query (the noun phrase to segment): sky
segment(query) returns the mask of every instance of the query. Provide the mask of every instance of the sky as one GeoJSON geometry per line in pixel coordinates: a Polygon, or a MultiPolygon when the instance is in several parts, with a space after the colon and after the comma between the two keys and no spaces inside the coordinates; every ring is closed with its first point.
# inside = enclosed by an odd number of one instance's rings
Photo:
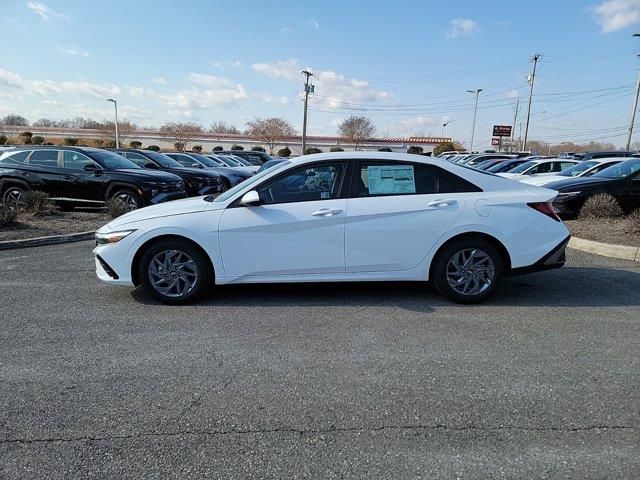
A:
{"type": "Polygon", "coordinates": [[[480,89],[475,148],[489,147],[493,124],[512,125],[515,102],[520,101],[515,137],[525,122],[533,54],[541,54],[534,85],[529,138],[553,143],[603,141],[624,145],[640,63],[640,39],[631,35],[640,29],[640,0],[565,0],[553,2],[522,2],[490,0],[362,2],[350,0],[313,2],[290,1],[112,0],[96,4],[82,0],[3,1],[0,28],[4,46],[0,62],[0,116],[17,112],[32,121],[42,117],[55,119],[82,116],[100,120],[113,118],[113,105],[104,100],[109,97],[119,100],[119,116],[141,125],[156,126],[168,121],[195,121],[207,127],[219,120],[243,129],[255,117],[285,117],[300,133],[302,126],[303,68],[311,69],[316,92],[309,98],[309,135],[336,135],[337,125],[350,115],[365,115],[374,122],[379,136],[441,135],[445,121],[444,134],[469,144],[475,97],[466,91],[480,89]]]}

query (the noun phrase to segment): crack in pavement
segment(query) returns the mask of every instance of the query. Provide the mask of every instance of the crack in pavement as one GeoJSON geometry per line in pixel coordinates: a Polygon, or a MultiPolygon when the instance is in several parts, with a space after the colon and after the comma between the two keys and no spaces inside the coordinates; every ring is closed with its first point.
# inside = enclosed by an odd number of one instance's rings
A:
{"type": "Polygon", "coordinates": [[[455,427],[439,424],[431,425],[381,426],[377,427],[334,427],[322,429],[302,429],[286,428],[264,429],[222,430],[183,430],[164,432],[150,432],[127,435],[105,436],[84,436],[68,438],[57,437],[47,438],[21,438],[0,440],[0,444],[64,443],[87,441],[85,442],[100,441],[124,440],[154,437],[195,436],[215,436],[232,435],[277,434],[281,433],[302,435],[348,433],[369,431],[369,432],[413,430],[438,430],[459,432],[468,431],[495,431],[508,430],[528,432],[558,432],[567,433],[584,432],[596,430],[635,430],[637,427],[614,425],[615,426],[597,425],[582,427],[512,427],[508,426],[490,427],[467,426],[463,427],[455,427]]]}

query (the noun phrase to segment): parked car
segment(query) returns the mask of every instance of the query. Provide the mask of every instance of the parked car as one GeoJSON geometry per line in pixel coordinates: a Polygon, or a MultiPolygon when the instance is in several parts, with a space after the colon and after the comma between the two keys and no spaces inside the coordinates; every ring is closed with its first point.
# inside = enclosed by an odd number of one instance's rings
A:
{"type": "Polygon", "coordinates": [[[240,183],[250,177],[251,174],[241,169],[221,167],[219,163],[212,160],[204,155],[190,152],[170,152],[165,154],[179,163],[184,166],[203,169],[207,169],[212,172],[220,176],[222,180],[222,192],[240,183]]]}
{"type": "Polygon", "coordinates": [[[569,218],[577,216],[585,201],[591,196],[602,193],[613,195],[618,201],[624,211],[629,212],[640,207],[640,159],[633,159],[626,160],[600,171],[589,177],[570,178],[549,184],[545,187],[560,192],[553,202],[553,206],[558,213],[569,218]]]}
{"type": "Polygon", "coordinates": [[[518,158],[514,155],[502,154],[483,154],[474,156],[473,157],[458,163],[464,165],[471,167],[475,166],[487,160],[496,159],[508,160],[509,159],[518,158]]]}
{"type": "Polygon", "coordinates": [[[186,191],[188,196],[200,196],[220,193],[222,190],[222,180],[220,176],[213,172],[203,169],[190,167],[186,167],[169,157],[161,153],[147,150],[135,149],[115,149],[113,151],[123,156],[144,169],[162,170],[179,176],[184,181],[186,191]]]}
{"type": "Polygon", "coordinates": [[[251,164],[247,161],[246,165],[244,159],[242,162],[232,156],[228,155],[220,155],[206,154],[207,157],[215,161],[217,161],[222,165],[220,166],[235,168],[252,173],[254,173],[260,168],[251,164]]]}
{"type": "Polygon", "coordinates": [[[638,156],[637,152],[625,151],[595,151],[597,152],[574,153],[572,158],[583,161],[603,158],[622,157],[627,157],[638,156]]]}
{"type": "Polygon", "coordinates": [[[515,182],[429,157],[377,152],[349,152],[309,155],[263,171],[214,199],[202,197],[125,214],[98,230],[95,252],[97,276],[106,283],[131,286],[142,284],[150,295],[168,304],[194,301],[213,284],[339,281],[431,281],[440,293],[459,303],[479,302],[494,293],[503,277],[563,266],[569,233],[550,205],[557,192],[515,182]],[[257,241],[261,248],[246,248],[257,241]]]}
{"type": "Polygon", "coordinates": [[[272,157],[265,152],[261,152],[249,150],[231,150],[227,151],[213,152],[215,154],[231,155],[235,155],[248,160],[251,164],[259,166],[263,163],[272,159],[272,157]]]}
{"type": "Polygon", "coordinates": [[[126,204],[129,210],[186,197],[185,185],[180,177],[168,172],[146,170],[116,153],[102,149],[78,147],[59,147],[53,146],[35,147],[31,146],[3,152],[0,156],[0,193],[5,204],[18,205],[22,203],[24,194],[29,190],[40,190],[50,195],[52,199],[64,209],[72,209],[78,206],[103,206],[108,199],[118,198],[126,204]]]}
{"type": "Polygon", "coordinates": [[[521,157],[515,159],[498,161],[498,162],[482,169],[488,172],[496,174],[500,173],[507,172],[520,165],[529,161],[521,157]]]}
{"type": "Polygon", "coordinates": [[[579,160],[569,159],[544,159],[542,160],[530,160],[506,172],[497,174],[506,178],[512,178],[517,179],[524,175],[552,175],[572,167],[579,162],[579,160]]]}
{"type": "Polygon", "coordinates": [[[543,186],[556,181],[563,180],[574,177],[588,177],[608,167],[624,161],[625,157],[615,157],[596,160],[592,160],[582,161],[575,165],[554,175],[538,175],[526,176],[518,181],[532,185],[543,186]]]}

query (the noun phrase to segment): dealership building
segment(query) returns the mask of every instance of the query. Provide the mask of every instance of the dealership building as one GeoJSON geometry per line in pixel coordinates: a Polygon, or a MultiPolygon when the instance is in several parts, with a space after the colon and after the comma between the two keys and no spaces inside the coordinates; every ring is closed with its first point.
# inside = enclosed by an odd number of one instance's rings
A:
{"type": "MultiPolygon", "coordinates": [[[[91,129],[54,128],[15,126],[1,126],[2,133],[10,137],[15,136],[24,131],[28,131],[36,135],[44,137],[47,142],[60,143],[61,139],[68,137],[77,138],[80,144],[87,142],[91,139],[106,139],[103,131],[91,129]]],[[[357,146],[359,150],[370,151],[376,151],[381,148],[388,148],[395,152],[406,152],[409,147],[414,146],[422,147],[424,152],[431,152],[440,143],[452,141],[450,137],[404,137],[372,138],[357,146]]],[[[248,150],[255,146],[261,146],[268,150],[267,146],[257,138],[243,134],[225,134],[205,133],[199,135],[188,144],[187,149],[200,144],[205,152],[210,152],[215,146],[221,146],[225,150],[230,150],[233,145],[239,145],[248,150]]],[[[121,139],[125,145],[132,141],[141,141],[144,147],[155,145],[168,150],[174,148],[174,141],[164,137],[157,131],[139,130],[121,135],[121,139]]],[[[328,136],[307,136],[307,148],[318,148],[324,152],[328,152],[333,147],[339,147],[345,150],[352,150],[354,146],[340,137],[328,136]]],[[[292,155],[301,155],[301,136],[293,136],[283,139],[275,149],[287,147],[291,150],[292,155]]]]}

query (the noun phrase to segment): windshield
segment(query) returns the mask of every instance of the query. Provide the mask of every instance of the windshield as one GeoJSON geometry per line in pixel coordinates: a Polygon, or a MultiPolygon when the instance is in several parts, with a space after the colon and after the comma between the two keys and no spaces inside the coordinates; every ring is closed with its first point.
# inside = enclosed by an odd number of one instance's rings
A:
{"type": "Polygon", "coordinates": [[[508,173],[522,173],[529,169],[531,167],[537,164],[539,162],[533,161],[528,161],[510,170],[508,170],[508,173]]]}
{"type": "Polygon", "coordinates": [[[183,168],[183,165],[171,158],[163,154],[157,152],[151,151],[145,151],[144,155],[153,160],[159,164],[164,167],[171,168],[183,168]]]}
{"type": "Polygon", "coordinates": [[[206,156],[206,157],[213,161],[217,166],[221,166],[223,167],[227,165],[217,156],[207,155],[206,156]]]}
{"type": "Polygon", "coordinates": [[[563,171],[558,173],[559,176],[574,177],[579,176],[587,170],[600,163],[596,161],[584,161],[572,167],[567,169],[563,171]]]}
{"type": "Polygon", "coordinates": [[[608,167],[593,175],[592,177],[614,178],[616,179],[629,177],[639,171],[640,171],[640,160],[628,160],[621,163],[608,167]]]}
{"type": "Polygon", "coordinates": [[[234,167],[239,166],[238,162],[231,158],[227,156],[218,156],[219,160],[228,166],[234,167]]]}
{"type": "Polygon", "coordinates": [[[142,169],[139,166],[122,156],[113,152],[105,150],[92,150],[88,152],[92,158],[106,170],[133,169],[142,169]]]}
{"type": "Polygon", "coordinates": [[[259,172],[241,183],[226,191],[217,197],[216,197],[214,201],[217,202],[225,201],[239,191],[249,186],[254,184],[263,177],[274,170],[282,167],[291,163],[292,162],[287,161],[283,161],[276,164],[271,167],[259,172]]]}
{"type": "Polygon", "coordinates": [[[218,167],[219,165],[215,162],[209,158],[203,155],[194,153],[189,153],[188,155],[195,159],[203,164],[208,167],[218,167]]]}
{"type": "Polygon", "coordinates": [[[247,166],[254,166],[250,162],[240,157],[232,155],[229,156],[229,158],[236,161],[242,165],[247,166]]]}

